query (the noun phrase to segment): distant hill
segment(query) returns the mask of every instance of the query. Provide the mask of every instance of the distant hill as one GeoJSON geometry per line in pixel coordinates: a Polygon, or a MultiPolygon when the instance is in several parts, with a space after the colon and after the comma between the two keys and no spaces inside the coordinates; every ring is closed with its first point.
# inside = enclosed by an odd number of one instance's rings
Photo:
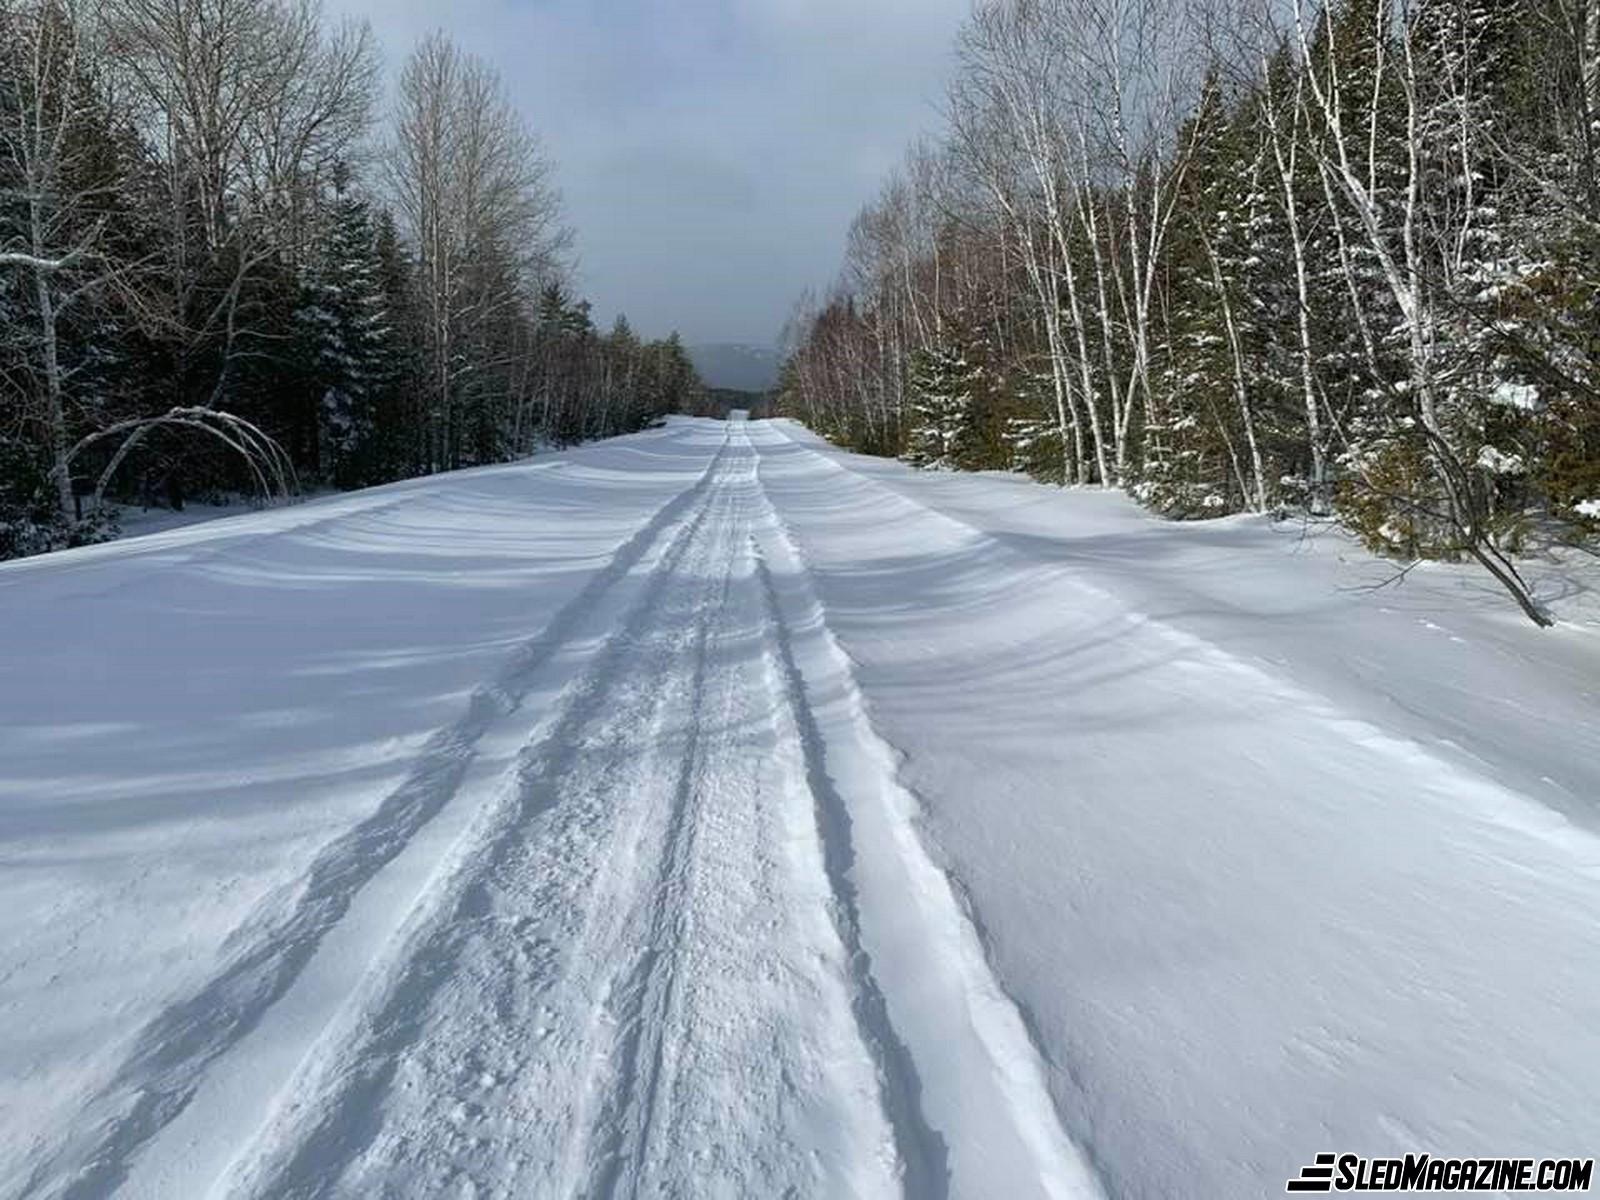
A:
{"type": "Polygon", "coordinates": [[[744,344],[723,343],[690,346],[689,354],[702,380],[709,388],[746,392],[765,392],[776,386],[780,363],[778,354],[769,348],[744,344]]]}

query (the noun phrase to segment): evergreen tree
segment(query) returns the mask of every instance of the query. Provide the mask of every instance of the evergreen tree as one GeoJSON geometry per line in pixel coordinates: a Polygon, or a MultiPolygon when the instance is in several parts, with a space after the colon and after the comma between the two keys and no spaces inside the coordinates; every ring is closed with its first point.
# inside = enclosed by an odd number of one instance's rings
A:
{"type": "Polygon", "coordinates": [[[981,372],[970,364],[964,349],[952,341],[944,341],[912,355],[907,388],[908,430],[905,460],[913,465],[931,469],[955,469],[967,465],[965,461],[973,452],[977,431],[977,409],[981,372]]]}
{"type": "Polygon", "coordinates": [[[316,262],[306,272],[296,317],[308,362],[309,383],[319,409],[321,459],[326,477],[341,487],[359,486],[378,477],[376,438],[381,399],[395,346],[383,281],[384,265],[379,254],[377,232],[369,204],[344,189],[333,206],[326,239],[316,262]]]}

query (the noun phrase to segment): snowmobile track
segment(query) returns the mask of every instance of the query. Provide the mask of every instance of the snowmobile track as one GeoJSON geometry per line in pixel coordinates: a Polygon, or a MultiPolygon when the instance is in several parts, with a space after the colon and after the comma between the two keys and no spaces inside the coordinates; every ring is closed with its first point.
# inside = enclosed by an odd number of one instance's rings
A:
{"type": "Polygon", "coordinates": [[[113,1192],[127,1175],[131,1159],[185,1109],[210,1064],[239,1042],[294,982],[330,929],[345,915],[355,895],[455,796],[471,764],[474,747],[493,725],[514,715],[546,666],[566,644],[583,635],[603,597],[617,587],[706,492],[722,455],[718,453],[695,483],[669,501],[624,542],[590,582],[539,631],[512,654],[500,674],[473,691],[462,717],[427,740],[406,776],[371,815],[322,850],[302,880],[261,901],[255,913],[229,937],[227,959],[207,983],[154,1019],[133,1039],[133,1048],[115,1078],[91,1106],[102,1115],[88,1129],[56,1148],[22,1189],[23,1194],[93,1197],[113,1192]]]}
{"type": "Polygon", "coordinates": [[[816,844],[811,798],[768,761],[803,754],[786,741],[774,686],[772,631],[757,578],[748,521],[755,486],[752,449],[739,436],[697,514],[685,523],[620,632],[589,662],[584,682],[540,741],[525,750],[514,793],[431,896],[369,1009],[327,1037],[226,1189],[238,1195],[334,1195],[435,1190],[466,1178],[474,1187],[525,1194],[695,1194],[701,1180],[718,1180],[738,1191],[895,1193],[895,1140],[881,1113],[871,1060],[857,1039],[820,848],[785,862],[782,833],[816,844]],[[770,1058],[725,1079],[733,1048],[760,1041],[770,1058]],[[818,1165],[843,1159],[853,1174],[830,1180],[818,1165]],[[803,925],[799,938],[771,938],[772,925],[803,925]],[[817,1152],[827,1141],[848,1143],[846,1155],[817,1152]],[[441,1139],[453,1119],[472,1132],[441,1139]],[[782,960],[791,940],[811,953],[782,960]]]}
{"type": "Polygon", "coordinates": [[[989,967],[975,927],[917,832],[919,802],[899,781],[898,753],[878,735],[802,554],[761,484],[761,445],[735,421],[698,480],[657,511],[419,754],[400,786],[233,935],[229,960],[203,987],[150,1023],[98,1107],[104,1117],[47,1161],[28,1189],[43,1195],[221,1196],[506,1195],[785,1194],[1095,1196],[1104,1190],[1056,1117],[1041,1056],[989,967]]]}
{"type": "Polygon", "coordinates": [[[921,803],[900,781],[900,753],[877,733],[849,656],[828,627],[827,612],[800,547],[763,491],[762,563],[771,601],[780,621],[796,700],[812,730],[822,797],[836,797],[831,821],[851,886],[844,892],[860,920],[859,940],[874,987],[862,993],[871,1010],[881,988],[884,1019],[874,1019],[891,1077],[900,1081],[904,1122],[930,1173],[946,1172],[934,1185],[960,1195],[1084,1197],[1105,1194],[1091,1161],[1063,1130],[1048,1089],[1046,1068],[1015,1003],[1002,989],[950,879],[930,854],[917,827],[921,803]]]}

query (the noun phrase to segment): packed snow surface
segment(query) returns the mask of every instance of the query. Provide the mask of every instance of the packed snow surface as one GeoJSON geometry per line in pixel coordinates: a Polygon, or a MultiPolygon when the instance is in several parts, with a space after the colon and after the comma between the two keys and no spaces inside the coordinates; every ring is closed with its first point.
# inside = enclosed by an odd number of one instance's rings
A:
{"type": "Polygon", "coordinates": [[[1317,1152],[1588,1156],[1600,1121],[1600,637],[1580,619],[1542,633],[1466,569],[1418,569],[1398,585],[1338,535],[1242,519],[1182,528],[1150,520],[1117,495],[1047,489],[1006,477],[923,474],[832,450],[792,423],[676,420],[659,430],[513,466],[461,473],[0,566],[0,1194],[8,1196],[1273,1196],[1317,1152]]]}

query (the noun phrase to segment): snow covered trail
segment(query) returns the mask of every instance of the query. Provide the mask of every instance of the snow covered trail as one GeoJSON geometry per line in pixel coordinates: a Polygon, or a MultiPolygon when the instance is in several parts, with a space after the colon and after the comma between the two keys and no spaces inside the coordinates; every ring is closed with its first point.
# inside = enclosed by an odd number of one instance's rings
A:
{"type": "Polygon", "coordinates": [[[0,1197],[761,1195],[1154,1197],[1271,1195],[1316,1152],[1587,1155],[1600,1120],[1600,721],[1600,639],[1580,625],[1539,635],[1440,573],[1398,598],[1339,590],[1363,559],[1294,546],[1257,523],[1182,530],[1141,518],[1125,501],[996,478],[932,476],[839,453],[787,422],[673,421],[666,428],[526,464],[457,474],[0,568],[0,616],[12,638],[0,663],[0,1197]]]}
{"type": "MultiPolygon", "coordinates": [[[[983,959],[975,931],[913,830],[914,804],[897,782],[893,752],[871,730],[846,659],[828,633],[804,566],[764,493],[746,424],[679,424],[673,441],[698,453],[700,470],[633,530],[466,699],[460,715],[428,737],[369,813],[315,851],[298,874],[264,893],[229,932],[212,967],[153,1010],[118,1052],[118,1066],[79,1082],[80,1108],[7,1170],[18,1194],[89,1196],[469,1194],[540,1195],[730,1194],[1094,1196],[1100,1188],[1056,1119],[1036,1048],[983,959]]],[[[238,551],[201,545],[180,567],[238,551]]]]}
{"type": "Polygon", "coordinates": [[[1026,1034],[981,962],[974,937],[905,823],[874,837],[894,838],[879,889],[910,882],[935,898],[892,911],[915,891],[880,897],[878,913],[863,922],[842,865],[857,857],[838,788],[867,816],[896,798],[882,753],[864,764],[850,742],[872,738],[858,705],[844,710],[837,750],[810,696],[819,687],[849,687],[838,658],[803,674],[804,646],[826,648],[824,628],[798,629],[809,589],[762,493],[745,427],[736,422],[698,509],[668,538],[642,593],[531,742],[494,814],[459,849],[377,983],[311,1057],[222,1190],[236,1195],[433,1193],[453,1188],[507,1195],[867,1195],[918,1194],[1094,1195],[1097,1189],[1059,1128],[1026,1034]],[[931,969],[896,963],[887,1002],[869,964],[917,954],[931,969]],[[913,1064],[894,1022],[911,1024],[921,1053],[913,1064]],[[940,970],[948,943],[971,956],[959,970],[940,970]],[[925,1106],[945,1132],[928,1129],[925,1106]]]}
{"type": "Polygon", "coordinates": [[[1262,538],[1242,539],[1165,584],[1127,565],[1182,535],[1108,500],[991,479],[928,476],[842,454],[786,423],[764,423],[755,434],[770,495],[808,557],[832,632],[849,652],[877,729],[907,755],[903,778],[923,799],[925,831],[965,893],[991,962],[1045,1050],[1057,1108],[1114,1196],[1267,1196],[1320,1150],[1590,1155],[1600,1120],[1600,846],[1596,831],[1599,644],[1581,625],[1548,637],[1505,616],[1496,597],[1472,603],[1449,577],[1398,599],[1333,589],[1329,566],[1262,538]],[[1388,606],[1422,608],[1488,659],[1473,675],[1489,697],[1457,686],[1464,668],[1455,647],[1388,606]],[[1341,653],[1374,674],[1373,650],[1388,654],[1377,689],[1329,684],[1341,653]],[[1318,646],[1292,645],[1293,631],[1250,610],[1303,611],[1318,646]],[[1470,729],[1487,703],[1496,722],[1471,749],[1427,732],[1470,729]],[[1540,782],[1527,747],[1540,750],[1545,774],[1580,781],[1578,795],[1540,782]],[[1232,617],[1223,573],[1252,577],[1232,617]],[[1037,506],[1030,531],[995,496],[1037,506]]]}
{"type": "Polygon", "coordinates": [[[873,1064],[853,1021],[842,945],[833,927],[811,800],[795,770],[792,724],[776,691],[767,619],[751,553],[752,454],[741,436],[721,459],[698,507],[670,534],[640,595],[526,750],[496,814],[470,837],[368,1002],[310,1062],[232,1180],[237,1194],[432,1194],[469,1185],[492,1194],[886,1194],[894,1190],[894,1135],[879,1104],[873,1064]]]}
{"type": "MultiPolygon", "coordinates": [[[[123,547],[69,555],[43,581],[54,606],[104,595],[99,587],[79,591],[79,576],[153,591],[150,625],[125,631],[109,621],[78,632],[110,661],[84,662],[91,679],[133,668],[156,695],[199,727],[171,730],[158,716],[128,723],[129,760],[108,756],[105,782],[70,776],[55,781],[66,802],[29,780],[28,768],[71,752],[71,723],[43,725],[36,750],[24,720],[12,726],[7,805],[1,817],[17,939],[29,938],[6,974],[8,1009],[49,999],[16,1034],[18,1072],[1,1094],[7,1135],[36,1134],[23,1162],[4,1161],[29,1191],[98,1195],[115,1185],[150,1138],[186,1113],[217,1141],[219,1108],[190,1104],[215,1059],[261,1047],[245,1077],[266,1075],[294,1044],[255,1027],[265,1018],[307,1018],[279,1000],[311,961],[357,963],[362,945],[382,936],[392,903],[417,881],[503,760],[525,712],[537,713],[538,685],[560,676],[583,651],[580,622],[627,579],[654,537],[705,485],[711,473],[700,445],[686,447],[693,474],[663,470],[638,491],[656,509],[642,520],[626,487],[586,539],[551,547],[529,574],[545,586],[536,635],[493,636],[495,619],[523,608],[499,594],[524,575],[508,538],[502,567],[462,519],[476,509],[540,521],[569,507],[563,487],[543,489],[531,505],[520,493],[530,477],[562,465],[583,490],[627,478],[610,465],[642,451],[638,444],[514,471],[468,473],[429,494],[404,486],[123,547]],[[281,774],[272,759],[285,754],[301,769],[321,757],[299,739],[354,742],[371,724],[387,735],[370,749],[372,783],[351,772],[281,774]],[[434,590],[479,604],[469,637],[420,653],[413,640],[438,620],[434,590]],[[187,677],[186,637],[165,635],[165,622],[197,627],[203,644],[236,620],[266,644],[228,643],[187,677]],[[167,969],[112,1005],[92,983],[156,967],[167,969]],[[410,749],[397,737],[414,711],[458,714],[410,749]],[[141,763],[160,750],[192,765],[194,774],[141,777],[141,763]],[[377,804],[318,847],[333,814],[372,798],[377,804]],[[153,580],[143,559],[194,545],[153,580]],[[324,562],[306,535],[327,528],[341,532],[324,562]],[[312,707],[300,720],[274,707],[288,691],[312,707]],[[40,1025],[72,1053],[38,1057],[40,1025]],[[364,530],[358,521],[404,508],[405,520],[364,530]],[[160,677],[139,660],[149,649],[171,654],[160,677]],[[411,685],[398,709],[383,682],[395,675],[411,685]],[[92,847],[81,871],[58,846],[92,847]],[[281,641],[288,661],[273,664],[260,653],[281,641]],[[196,699],[220,705],[208,723],[191,706],[196,699]],[[334,587],[354,611],[327,606],[325,589],[334,587]],[[81,1111],[69,1121],[54,1111],[75,1103],[81,1111]],[[452,575],[464,566],[476,576],[467,585],[452,575]],[[404,747],[395,766],[381,760],[404,747]]],[[[73,710],[49,695],[61,674],[39,672],[47,712],[73,710]]],[[[38,563],[26,562],[0,580],[24,590],[38,563]]],[[[60,614],[18,606],[20,623],[60,614]]],[[[2,699],[23,712],[24,693],[7,690],[2,699]]],[[[119,725],[90,726],[115,745],[119,725]]]]}

